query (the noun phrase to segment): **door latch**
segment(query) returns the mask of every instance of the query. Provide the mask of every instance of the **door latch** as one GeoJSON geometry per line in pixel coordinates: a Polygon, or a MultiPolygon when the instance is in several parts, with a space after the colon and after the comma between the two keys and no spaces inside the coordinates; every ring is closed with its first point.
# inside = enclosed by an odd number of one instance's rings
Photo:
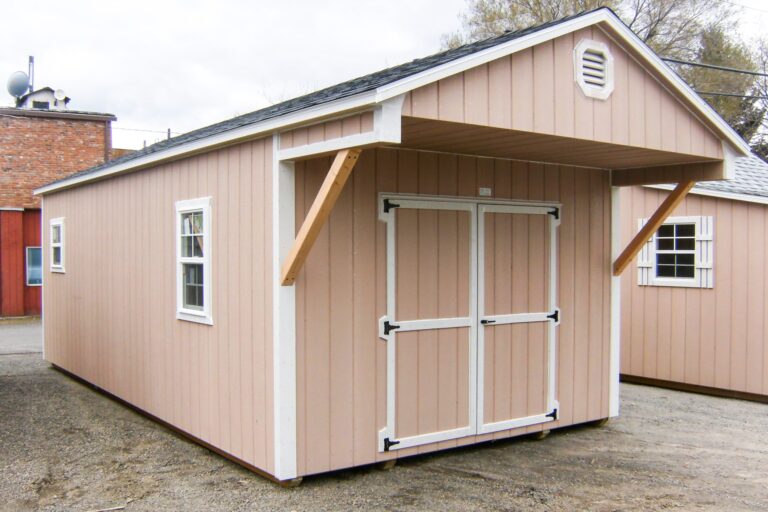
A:
{"type": "Polygon", "coordinates": [[[482,319],[480,323],[484,325],[496,323],[496,320],[488,319],[482,319]]]}

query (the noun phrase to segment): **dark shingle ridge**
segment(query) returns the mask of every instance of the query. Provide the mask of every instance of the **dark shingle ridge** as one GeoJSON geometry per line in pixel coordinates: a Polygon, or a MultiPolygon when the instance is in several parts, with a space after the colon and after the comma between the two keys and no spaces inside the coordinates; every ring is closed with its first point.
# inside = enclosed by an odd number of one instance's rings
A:
{"type": "Polygon", "coordinates": [[[315,106],[367,92],[438,66],[527,35],[600,10],[612,11],[605,6],[535,26],[510,32],[441,52],[369,74],[249,113],[191,131],[157,143],[97,166],[79,172],[49,184],[54,184],[99,171],[168,149],[245,126],[267,120],[315,106]]]}

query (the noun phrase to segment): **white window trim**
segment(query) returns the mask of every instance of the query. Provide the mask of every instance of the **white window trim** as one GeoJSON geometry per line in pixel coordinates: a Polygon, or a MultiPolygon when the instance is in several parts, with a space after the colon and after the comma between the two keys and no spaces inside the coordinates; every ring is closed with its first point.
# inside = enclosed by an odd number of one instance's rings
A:
{"type": "Polygon", "coordinates": [[[50,272],[65,273],[65,241],[66,243],[65,232],[64,217],[58,217],[50,220],[49,238],[50,242],[50,272]],[[54,265],[53,252],[55,247],[60,247],[60,260],[59,265],[54,265]],[[60,238],[60,243],[53,243],[53,229],[55,226],[59,226],[60,238]]]}
{"type": "MultiPolygon", "coordinates": [[[[211,197],[177,201],[175,205],[176,212],[174,218],[175,225],[176,249],[177,305],[176,319],[211,325],[213,325],[212,310],[212,289],[213,283],[211,266],[212,246],[211,197]],[[194,310],[183,307],[183,263],[190,263],[190,258],[182,258],[181,235],[181,215],[193,211],[203,211],[203,235],[205,243],[202,260],[204,281],[203,296],[203,310],[194,310]]],[[[199,262],[201,258],[194,258],[195,262],[199,262]]]]}
{"type": "MultiPolygon", "coordinates": [[[[714,238],[711,227],[708,234],[702,233],[702,220],[705,218],[710,227],[714,224],[711,216],[681,216],[667,218],[663,225],[686,224],[694,224],[695,228],[694,269],[694,278],[686,278],[657,277],[657,264],[656,233],[648,240],[639,257],[647,262],[646,266],[638,261],[638,285],[645,286],[680,287],[697,288],[713,288],[714,283],[712,259],[714,238]],[[644,268],[649,269],[650,274],[645,280],[643,276],[644,268]],[[701,246],[706,242],[710,244],[705,247],[701,246]],[[707,269],[707,275],[702,271],[707,269]],[[708,254],[703,256],[704,251],[708,254]]],[[[642,227],[648,219],[640,219],[638,227],[642,227]]]]}
{"type": "MultiPolygon", "coordinates": [[[[25,282],[26,286],[31,287],[38,287],[42,286],[42,279],[40,283],[34,284],[30,284],[29,279],[29,249],[41,249],[41,246],[25,246],[25,282]]],[[[42,249],[41,251],[41,279],[42,277],[42,249]]]]}
{"type": "Polygon", "coordinates": [[[576,82],[584,95],[590,98],[602,100],[607,100],[611,95],[614,89],[614,63],[612,55],[608,46],[602,42],[586,39],[582,39],[574,49],[574,74],[576,82]],[[592,50],[603,54],[605,58],[605,85],[601,88],[588,83],[584,79],[582,67],[582,62],[583,54],[588,50],[592,50]]]}

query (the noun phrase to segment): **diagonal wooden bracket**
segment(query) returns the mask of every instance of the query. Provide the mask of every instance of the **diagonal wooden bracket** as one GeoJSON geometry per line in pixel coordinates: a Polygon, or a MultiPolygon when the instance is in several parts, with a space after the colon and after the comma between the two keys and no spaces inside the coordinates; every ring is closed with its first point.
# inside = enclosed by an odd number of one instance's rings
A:
{"type": "Polygon", "coordinates": [[[298,233],[291,249],[281,269],[281,285],[288,286],[294,284],[297,275],[304,263],[322,228],[325,224],[349,176],[361,153],[361,149],[343,149],[338,152],[320,189],[298,233]]]}
{"type": "Polygon", "coordinates": [[[614,263],[613,268],[613,276],[619,276],[631,262],[635,257],[642,247],[660,227],[675,208],[685,197],[690,190],[695,185],[695,181],[681,181],[670,193],[646,223],[630,242],[614,263]]]}

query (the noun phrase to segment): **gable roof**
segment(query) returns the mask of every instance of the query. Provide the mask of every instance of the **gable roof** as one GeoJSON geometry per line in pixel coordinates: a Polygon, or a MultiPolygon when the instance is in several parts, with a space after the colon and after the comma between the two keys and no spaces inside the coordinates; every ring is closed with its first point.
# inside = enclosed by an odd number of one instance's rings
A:
{"type": "Polygon", "coordinates": [[[331,107],[331,112],[342,112],[350,108],[344,101],[360,98],[354,104],[357,108],[373,105],[440,79],[588,26],[600,23],[607,23],[620,34],[625,42],[635,47],[653,67],[676,85],[679,92],[694,103],[702,115],[718,128],[720,136],[728,140],[737,152],[748,155],[749,147],[716,112],[626,26],[610,8],[603,7],[539,25],[506,33],[389,68],[335,85],[318,91],[173,137],[103,164],[79,172],[40,188],[35,193],[45,193],[109,174],[110,169],[120,172],[133,168],[143,167],[167,159],[176,158],[204,147],[206,139],[227,140],[227,134],[232,134],[231,140],[242,138],[242,133],[261,134],[291,125],[291,121],[280,122],[279,118],[325,106],[331,107]]]}

